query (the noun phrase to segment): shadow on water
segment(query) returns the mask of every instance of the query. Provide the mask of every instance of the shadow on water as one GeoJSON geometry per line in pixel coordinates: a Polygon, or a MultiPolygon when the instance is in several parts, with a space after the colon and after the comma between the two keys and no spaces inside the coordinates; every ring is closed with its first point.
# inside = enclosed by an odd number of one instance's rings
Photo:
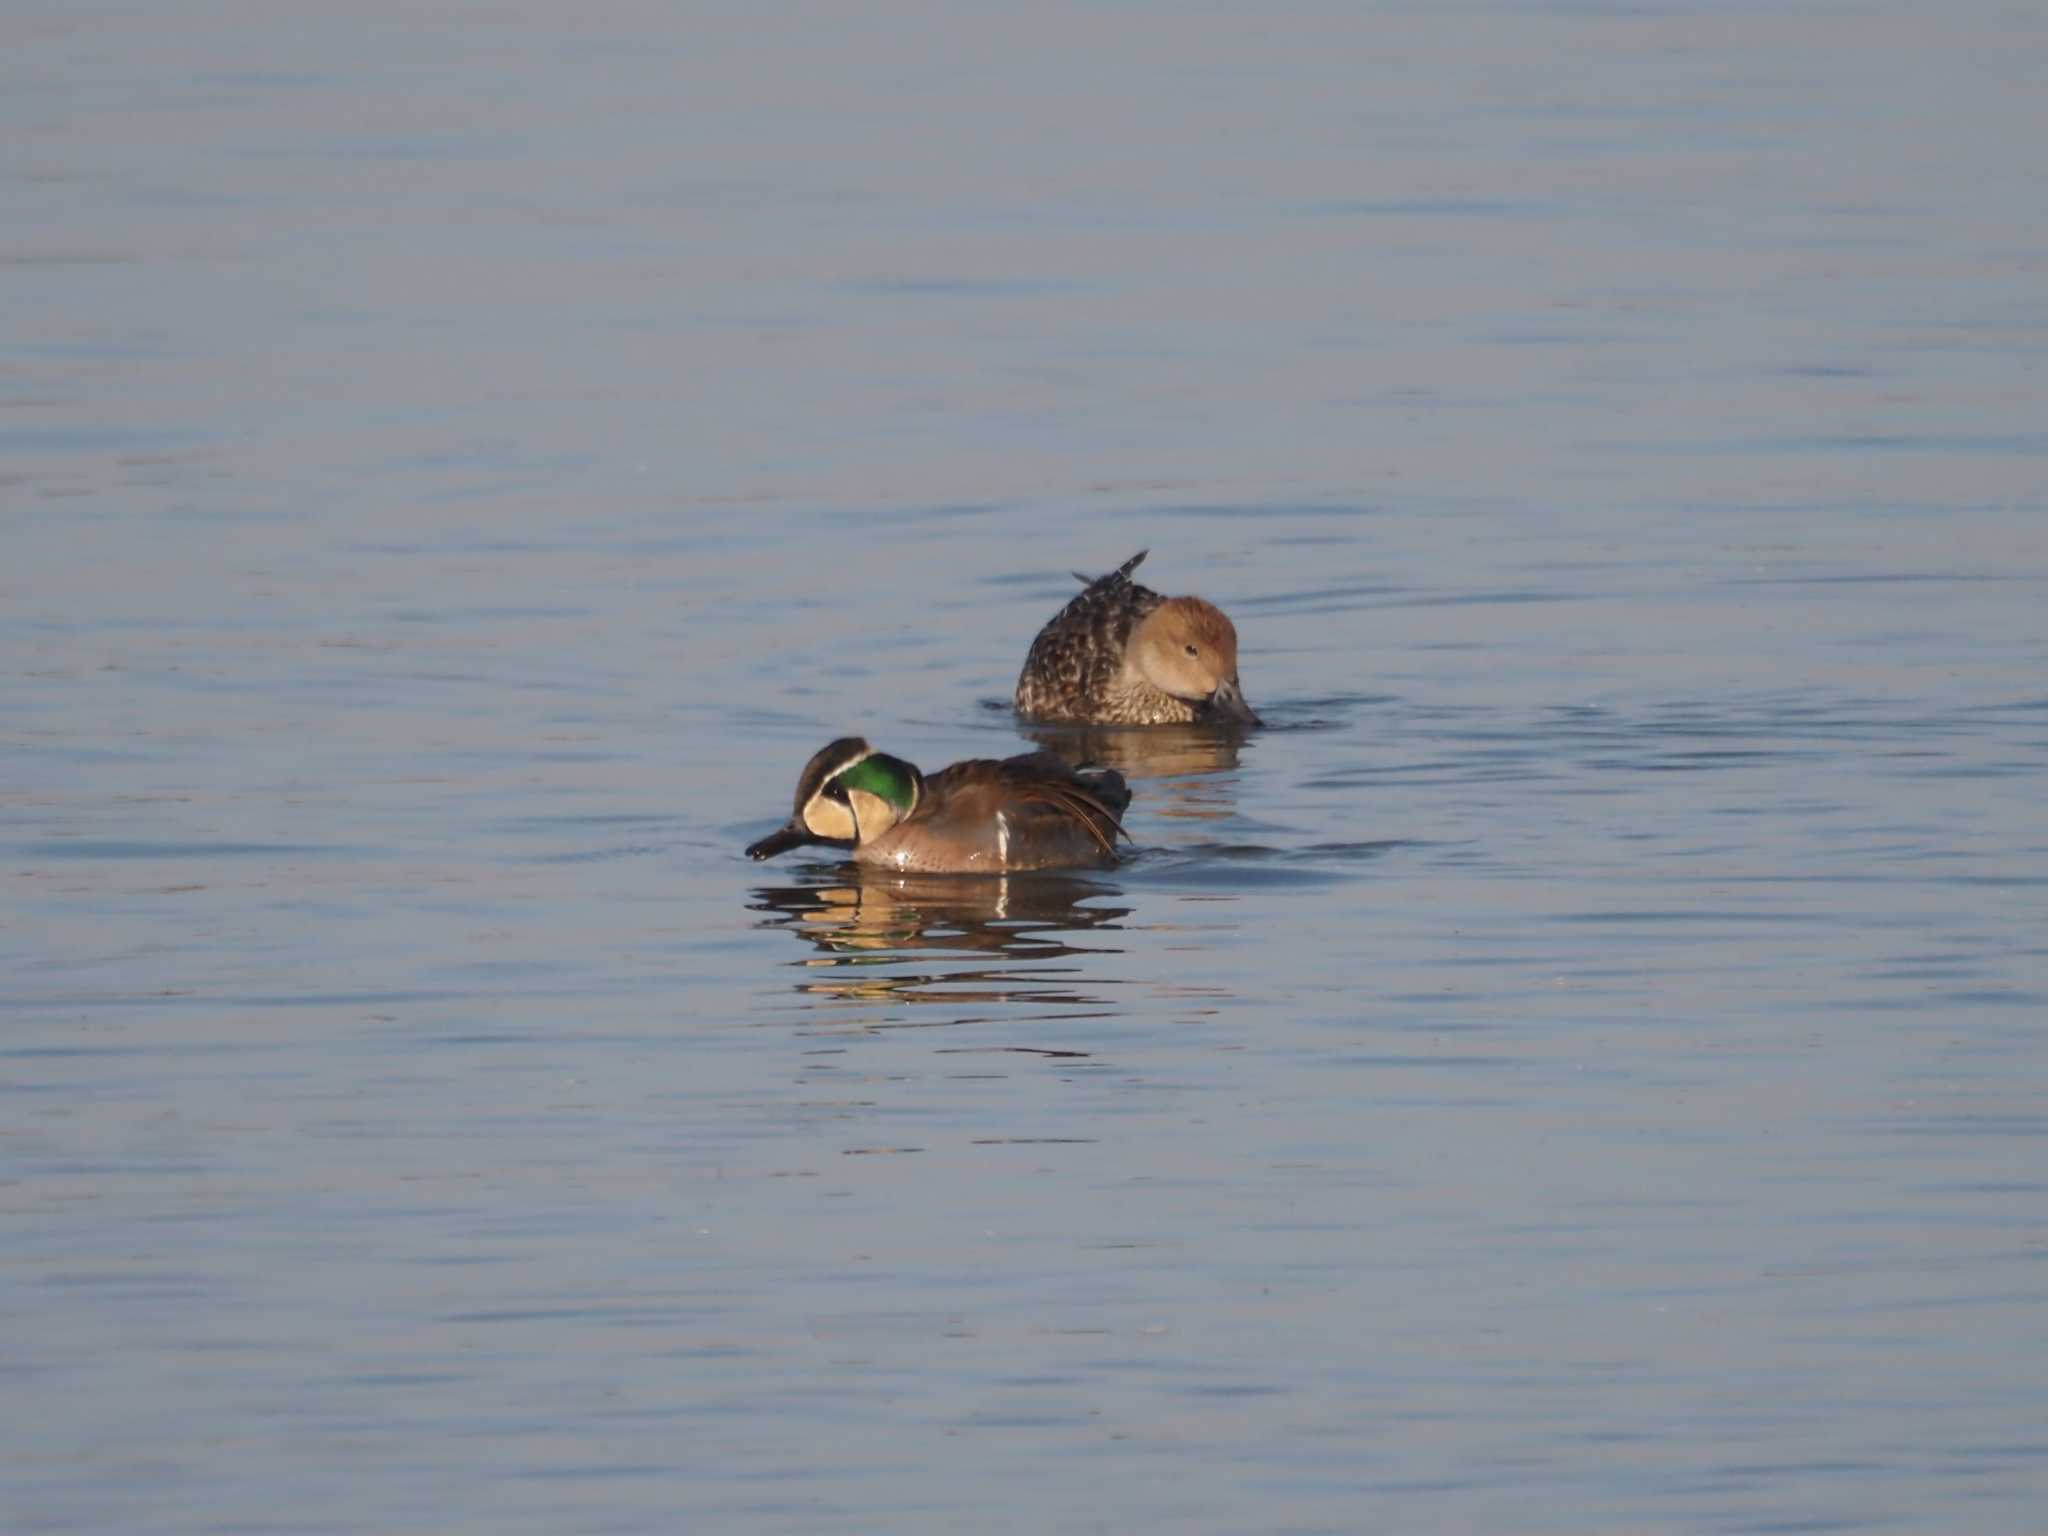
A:
{"type": "Polygon", "coordinates": [[[1132,909],[1126,905],[1084,903],[1121,897],[1121,888],[1102,881],[1046,874],[992,877],[891,875],[854,866],[838,873],[831,883],[761,887],[753,890],[748,910],[766,914],[757,927],[785,929],[814,951],[795,963],[806,974],[793,985],[805,996],[829,1000],[915,1004],[1012,1003],[1099,1005],[1105,1000],[1080,990],[1084,964],[1060,964],[1080,957],[1121,953],[1120,944],[1085,941],[1115,934],[1132,909]]]}
{"type": "Polygon", "coordinates": [[[1121,773],[1134,787],[1134,799],[1143,809],[1165,817],[1221,822],[1236,813],[1237,770],[1246,730],[1205,725],[1121,727],[1044,725],[1019,722],[1016,728],[1021,736],[1075,767],[1107,767],[1121,773]]]}
{"type": "Polygon", "coordinates": [[[1113,768],[1129,779],[1158,779],[1236,770],[1247,733],[1244,729],[1197,725],[1166,725],[1126,727],[1047,725],[1018,722],[1019,735],[1074,766],[1096,766],[1113,768]]]}
{"type": "Polygon", "coordinates": [[[1130,889],[1189,887],[1214,891],[1226,899],[1237,899],[1249,891],[1329,885],[1358,878],[1363,868],[1401,850],[1430,847],[1428,843],[1413,838],[1351,841],[1325,841],[1288,848],[1255,842],[1204,841],[1167,848],[1142,848],[1127,858],[1122,870],[1130,889]]]}

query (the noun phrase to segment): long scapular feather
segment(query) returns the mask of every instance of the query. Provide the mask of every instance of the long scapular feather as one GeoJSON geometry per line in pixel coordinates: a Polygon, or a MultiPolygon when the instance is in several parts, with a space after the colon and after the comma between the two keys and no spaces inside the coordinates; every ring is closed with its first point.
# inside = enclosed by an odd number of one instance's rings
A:
{"type": "Polygon", "coordinates": [[[1115,815],[1101,802],[1083,788],[1054,784],[1035,784],[1022,789],[1021,798],[1048,804],[1082,825],[1105,853],[1114,853],[1116,835],[1125,835],[1115,815]]]}

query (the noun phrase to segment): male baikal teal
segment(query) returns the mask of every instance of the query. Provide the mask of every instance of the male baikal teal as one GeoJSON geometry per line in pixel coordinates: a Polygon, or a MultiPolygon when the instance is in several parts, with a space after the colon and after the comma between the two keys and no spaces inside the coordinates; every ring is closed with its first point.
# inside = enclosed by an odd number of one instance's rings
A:
{"type": "Polygon", "coordinates": [[[959,762],[926,776],[907,761],[877,751],[860,737],[834,740],[811,758],[799,778],[792,815],[784,827],[746,848],[747,856],[759,861],[804,844],[845,849],[856,863],[906,873],[998,873],[1114,864],[1130,795],[1121,776],[1112,770],[1079,773],[1048,752],[959,762]]]}

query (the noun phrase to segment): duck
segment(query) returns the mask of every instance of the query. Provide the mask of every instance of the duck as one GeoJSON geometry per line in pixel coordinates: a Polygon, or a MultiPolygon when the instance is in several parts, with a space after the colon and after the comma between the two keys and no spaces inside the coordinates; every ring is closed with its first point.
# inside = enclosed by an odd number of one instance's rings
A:
{"type": "Polygon", "coordinates": [[[847,850],[855,863],[905,873],[934,874],[1001,873],[1116,863],[1122,815],[1131,800],[1122,776],[1112,770],[1082,774],[1044,750],[1010,758],[962,760],[927,776],[908,761],[878,751],[860,736],[835,739],[811,757],[800,775],[789,822],[744,850],[750,859],[765,860],[796,846],[824,845],[847,850]]]}
{"type": "Polygon", "coordinates": [[[1015,708],[1025,719],[1038,722],[1119,725],[1208,723],[1263,724],[1243,696],[1238,677],[1237,636],[1231,620],[1214,605],[1196,596],[1164,597],[1130,579],[1149,551],[1142,550],[1111,573],[1092,580],[1077,572],[1085,587],[1036,634],[1015,687],[1015,708]]]}

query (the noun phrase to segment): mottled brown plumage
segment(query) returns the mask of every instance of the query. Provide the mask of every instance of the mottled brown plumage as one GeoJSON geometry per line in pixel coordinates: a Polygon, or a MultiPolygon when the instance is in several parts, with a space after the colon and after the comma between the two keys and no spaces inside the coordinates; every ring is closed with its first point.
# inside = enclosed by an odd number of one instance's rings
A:
{"type": "Polygon", "coordinates": [[[1148,553],[1142,550],[1112,573],[1091,581],[1036,636],[1018,680],[1014,704],[1025,718],[1041,721],[1125,725],[1148,725],[1233,720],[1247,725],[1261,723],[1243,699],[1238,683],[1237,636],[1230,619],[1213,605],[1195,596],[1167,598],[1133,581],[1130,574],[1148,553]]]}
{"type": "Polygon", "coordinates": [[[908,762],[875,752],[863,739],[852,737],[835,741],[812,757],[800,777],[793,816],[783,828],[746,849],[751,858],[764,859],[803,843],[843,847],[856,862],[897,871],[927,873],[993,873],[1114,863],[1122,814],[1131,796],[1116,772],[1081,775],[1050,753],[1040,752],[999,760],[968,760],[925,776],[908,762]]]}

